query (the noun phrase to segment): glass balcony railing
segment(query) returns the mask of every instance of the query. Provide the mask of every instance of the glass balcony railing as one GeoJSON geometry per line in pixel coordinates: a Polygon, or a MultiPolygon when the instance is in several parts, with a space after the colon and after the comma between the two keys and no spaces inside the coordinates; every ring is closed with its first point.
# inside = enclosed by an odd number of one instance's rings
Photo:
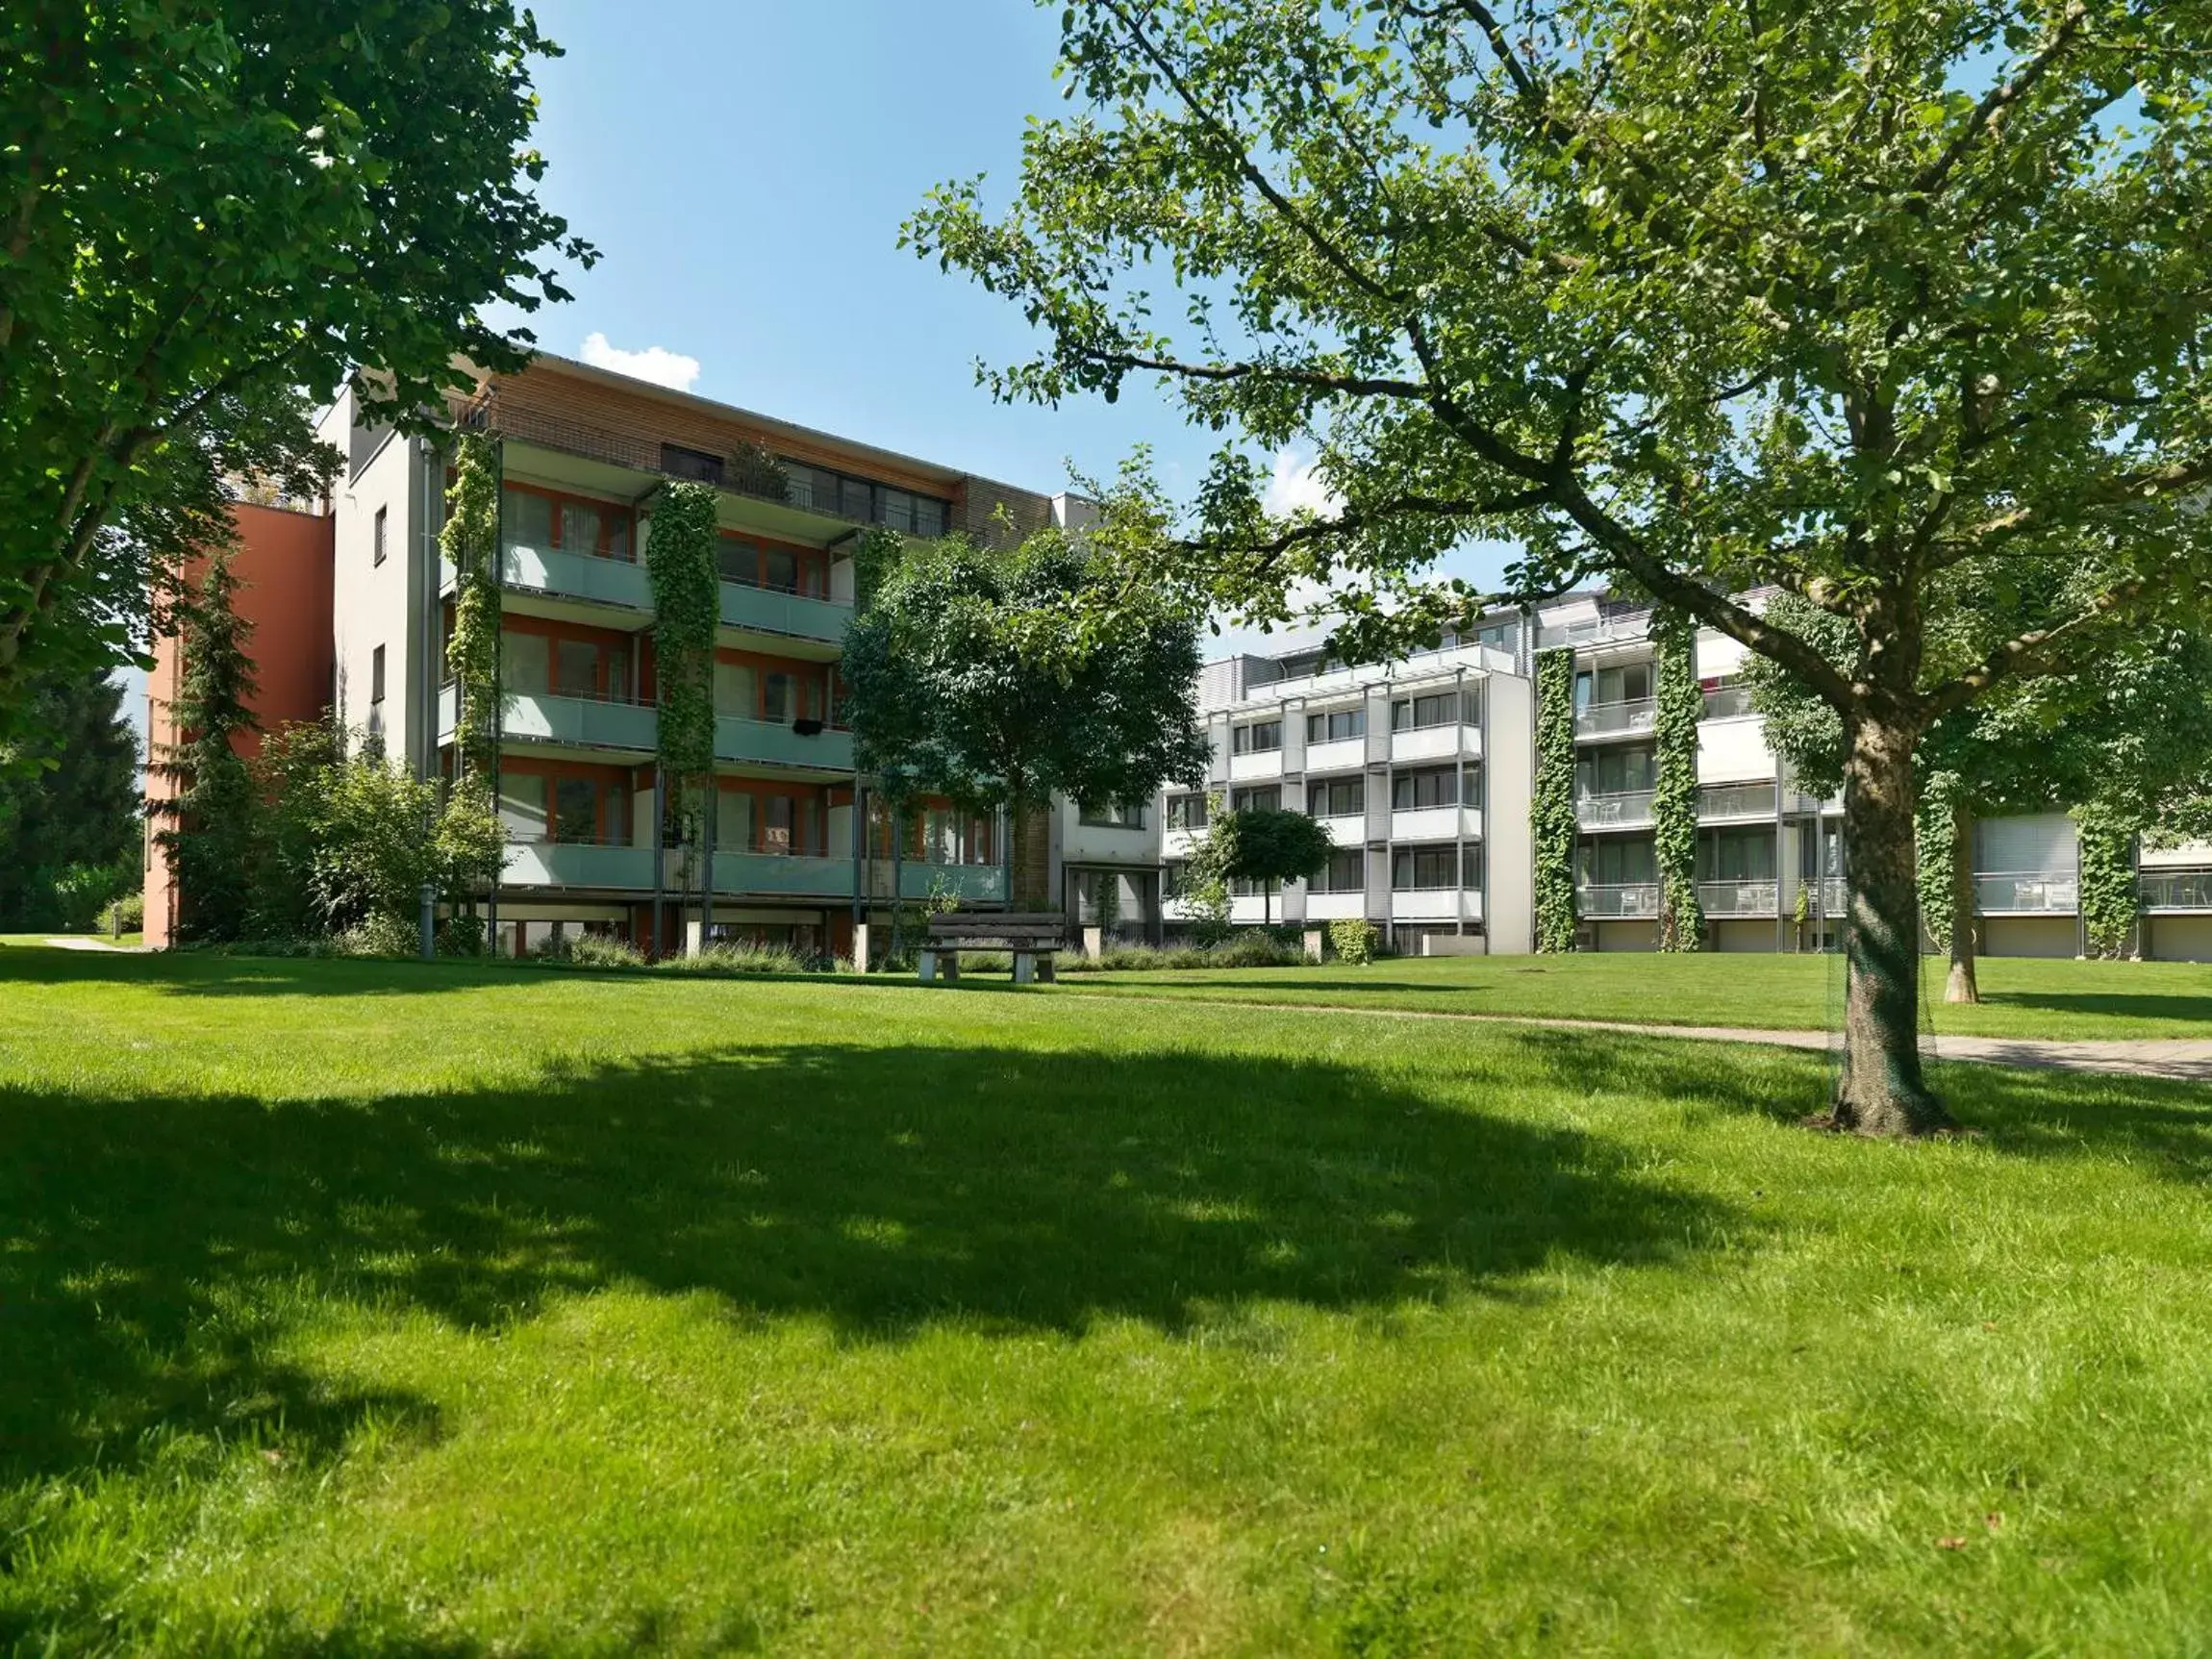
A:
{"type": "Polygon", "coordinates": [[[2156,911],[2212,911],[2212,869],[2147,869],[2139,873],[2139,899],[2144,908],[2156,911]]]}
{"type": "Polygon", "coordinates": [[[800,732],[795,725],[732,716],[717,716],[716,723],[716,754],[718,761],[848,772],[854,767],[853,738],[849,731],[824,727],[809,735],[800,732]]]}
{"type": "Polygon", "coordinates": [[[1660,887],[1655,883],[1583,886],[1577,889],[1577,912],[1584,919],[1654,919],[1660,912],[1660,887]]]}
{"type": "Polygon", "coordinates": [[[650,751],[657,745],[657,713],[652,706],[607,699],[509,692],[506,696],[499,729],[504,740],[540,742],[566,746],[650,751]]]}
{"type": "MultiPolygon", "coordinates": [[[[896,866],[898,897],[918,902],[938,893],[948,892],[967,903],[1003,903],[1006,898],[1006,873],[1002,866],[987,864],[943,864],[903,860],[896,866]]],[[[868,892],[871,898],[888,899],[892,896],[893,867],[891,861],[879,855],[869,864],[868,892]]]]}
{"type": "Polygon", "coordinates": [[[1748,688],[1740,686],[1719,687],[1703,693],[1703,719],[1718,719],[1747,716],[1753,713],[1748,688]]]}
{"type": "Polygon", "coordinates": [[[1772,917],[1778,913],[1779,884],[1774,878],[1699,882],[1697,888],[1700,909],[1712,920],[1738,917],[1772,917]]]}
{"type": "Polygon", "coordinates": [[[1577,737],[1590,738],[1651,732],[1655,726],[1655,700],[1646,698],[1586,705],[1575,712],[1575,730],[1577,737]]]}
{"type": "Polygon", "coordinates": [[[1584,828],[1604,828],[1648,825],[1652,818],[1653,791],[1634,791],[1606,792],[1593,792],[1579,794],[1576,802],[1577,821],[1584,828]]]}
{"type": "Polygon", "coordinates": [[[1772,819],[1776,809],[1776,792],[1772,783],[1711,786],[1698,791],[1697,812],[1700,821],[1717,821],[1732,819],[1772,819]]]}
{"type": "Polygon", "coordinates": [[[1976,907],[1980,914],[2072,914],[2078,908],[2078,877],[2073,873],[2056,871],[1975,873],[1976,907]]]}

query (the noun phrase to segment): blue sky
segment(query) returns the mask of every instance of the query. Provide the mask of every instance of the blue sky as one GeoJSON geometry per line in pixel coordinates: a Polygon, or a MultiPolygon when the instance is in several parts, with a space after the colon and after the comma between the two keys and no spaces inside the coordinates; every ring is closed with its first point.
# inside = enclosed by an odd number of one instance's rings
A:
{"type": "MultiPolygon", "coordinates": [[[[1161,398],[1133,390],[1115,405],[1084,397],[1055,409],[997,405],[973,378],[976,358],[1010,364],[1029,351],[1032,338],[1017,308],[896,247],[898,226],[935,183],[983,172],[1002,201],[1017,172],[1024,117],[1060,107],[1051,74],[1059,14],[1019,0],[535,0],[540,25],[567,55],[540,68],[540,145],[551,166],[541,193],[604,257],[570,283],[575,298],[530,320],[546,349],[684,379],[682,358],[697,364],[691,390],[1040,490],[1065,487],[1068,465],[1103,477],[1138,443],[1151,443],[1167,486],[1184,495],[1201,472],[1215,437],[1188,428],[1161,398]],[[643,364],[605,353],[654,353],[643,364]]],[[[1496,565],[1476,559],[1464,573],[1492,576],[1496,565]]],[[[1297,456],[1278,468],[1295,489],[1297,456]]]]}

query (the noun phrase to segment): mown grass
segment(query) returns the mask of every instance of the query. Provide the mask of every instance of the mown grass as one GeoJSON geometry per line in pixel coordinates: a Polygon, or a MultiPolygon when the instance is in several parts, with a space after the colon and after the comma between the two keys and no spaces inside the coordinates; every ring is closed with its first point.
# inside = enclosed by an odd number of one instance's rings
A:
{"type": "Polygon", "coordinates": [[[0,1647],[30,1653],[695,1653],[2201,1652],[2212,1635],[2211,1102],[2181,1086],[1957,1068],[1941,1076],[1978,1140],[1900,1149],[1795,1128],[1825,1088],[1816,1057],[1632,1038],[1150,1005],[1002,989],[667,980],[436,965],[144,958],[9,948],[0,961],[0,1647]]]}
{"type": "MultiPolygon", "coordinates": [[[[1259,1002],[1783,1029],[1836,1028],[1842,1019],[1843,959],[1835,954],[1698,954],[1664,959],[1646,953],[1383,960],[1368,965],[1221,972],[1179,971],[1087,974],[1080,990],[1259,1002]]],[[[1982,1003],[1951,1006],[1942,1002],[1946,963],[1932,958],[1923,963],[1924,1027],[1936,1033],[2067,1039],[2212,1038],[2212,967],[2198,964],[1985,958],[1977,965],[1982,1003]]]]}

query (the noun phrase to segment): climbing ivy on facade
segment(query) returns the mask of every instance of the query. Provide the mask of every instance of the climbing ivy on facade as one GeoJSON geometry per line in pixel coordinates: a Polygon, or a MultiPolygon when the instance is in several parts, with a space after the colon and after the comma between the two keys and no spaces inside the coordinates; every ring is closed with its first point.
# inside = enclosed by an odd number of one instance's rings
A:
{"type": "Polygon", "coordinates": [[[2131,957],[2137,954],[2140,897],[2133,854],[2140,827],[2136,813],[2101,801],[2074,809],[2077,833],[2079,885],[2078,901],[2090,956],[2104,958],[2131,957]]]}
{"type": "Polygon", "coordinates": [[[1655,715],[1656,761],[1653,800],[1654,852],[1661,888],[1659,949],[1671,952],[1696,951],[1701,946],[1704,919],[1697,890],[1697,786],[1698,725],[1704,709],[1695,663],[1696,627],[1686,616],[1667,606],[1654,610],[1649,627],[1656,653],[1655,715]]]}
{"type": "Polygon", "coordinates": [[[1574,666],[1572,650],[1564,648],[1540,653],[1536,659],[1536,766],[1531,815],[1535,862],[1534,880],[1537,947],[1542,953],[1573,951],[1578,920],[1574,867],[1577,823],[1575,800],[1574,666]]]}
{"type": "Polygon", "coordinates": [[[711,485],[676,480],[663,486],[654,506],[645,541],[645,558],[654,604],[655,678],[658,689],[658,748],[661,765],[672,791],[704,790],[713,771],[715,734],[713,696],[714,641],[719,616],[719,581],[716,563],[716,492],[711,485]]]}
{"type": "Polygon", "coordinates": [[[459,440],[452,482],[446,493],[446,519],[440,536],[442,551],[457,572],[455,617],[446,651],[446,666],[458,688],[458,723],[464,777],[486,778],[490,774],[496,750],[499,709],[498,688],[499,573],[497,568],[500,486],[498,463],[488,439],[466,434],[459,440]]]}

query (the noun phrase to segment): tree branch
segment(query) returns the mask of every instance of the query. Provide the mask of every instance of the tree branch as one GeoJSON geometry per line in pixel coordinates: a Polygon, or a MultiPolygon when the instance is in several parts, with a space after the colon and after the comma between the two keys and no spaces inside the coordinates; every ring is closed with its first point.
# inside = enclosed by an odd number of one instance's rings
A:
{"type": "Polygon", "coordinates": [[[2079,37],[2088,17],[2084,0],[2072,0],[2052,34],[2013,77],[1991,88],[1943,153],[1914,180],[1913,192],[1923,195],[1933,194],[1984,134],[1997,131],[2011,109],[2023,101],[2079,37]]]}
{"type": "Polygon", "coordinates": [[[2149,578],[2136,578],[2106,591],[2076,616],[2049,628],[2027,631],[1993,650],[1978,666],[1932,690],[1924,698],[1929,721],[1967,704],[2007,674],[2050,661],[2057,654],[2055,648],[2069,643],[2139,598],[2149,589],[2149,578]]]}

